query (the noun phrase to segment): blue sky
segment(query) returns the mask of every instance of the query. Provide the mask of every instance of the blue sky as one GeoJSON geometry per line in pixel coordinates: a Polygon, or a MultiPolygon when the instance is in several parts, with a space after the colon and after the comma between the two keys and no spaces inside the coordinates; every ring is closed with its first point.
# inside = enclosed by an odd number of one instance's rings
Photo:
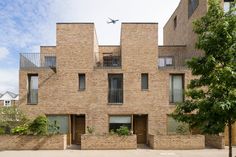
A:
{"type": "Polygon", "coordinates": [[[119,44],[120,38],[120,27],[121,22],[159,22],[159,44],[162,45],[162,28],[177,6],[180,0],[165,0],[167,1],[159,0],[0,0],[0,93],[9,90],[18,93],[18,82],[19,60],[19,53],[24,52],[39,52],[39,45],[56,45],[56,41],[55,37],[56,33],[56,22],[94,22],[95,24],[99,44],[106,45],[119,44]],[[108,17],[109,17],[121,20],[116,24],[107,24],[108,17]]]}

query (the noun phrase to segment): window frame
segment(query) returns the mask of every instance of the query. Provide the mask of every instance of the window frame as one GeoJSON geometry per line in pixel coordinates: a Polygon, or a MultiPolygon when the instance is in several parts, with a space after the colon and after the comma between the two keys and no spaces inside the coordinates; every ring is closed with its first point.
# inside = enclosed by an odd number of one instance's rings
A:
{"type": "MultiPolygon", "coordinates": [[[[111,130],[116,131],[116,130],[111,129],[110,125],[111,123],[110,122],[110,118],[113,117],[130,117],[130,123],[123,123],[126,124],[130,124],[130,126],[129,130],[131,131],[133,128],[133,116],[131,115],[108,115],[108,129],[109,133],[111,130]]],[[[122,123],[118,123],[116,124],[120,124],[122,123]]]]}
{"type": "Polygon", "coordinates": [[[11,106],[11,100],[4,100],[4,106],[7,107],[11,106]],[[7,102],[7,103],[6,104],[6,102],[7,102]]]}
{"type": "Polygon", "coordinates": [[[27,104],[30,105],[37,105],[39,102],[38,97],[39,83],[39,75],[36,73],[31,73],[27,75],[28,79],[27,86],[27,104]],[[31,93],[31,77],[36,77],[36,75],[38,80],[37,89],[37,102],[31,102],[31,97],[30,99],[31,93]]]}
{"type": "Polygon", "coordinates": [[[108,73],[108,104],[112,105],[113,104],[120,105],[118,104],[123,104],[124,102],[124,77],[123,73],[108,73]],[[112,92],[111,84],[112,85],[111,81],[114,77],[115,78],[117,77],[119,79],[121,79],[120,85],[121,83],[121,88],[117,88],[116,90],[118,91],[114,91],[112,92]],[[119,102],[111,101],[114,94],[114,93],[118,93],[119,94],[118,99],[119,102]]]}
{"type": "Polygon", "coordinates": [[[147,91],[149,88],[149,74],[147,73],[141,73],[141,90],[143,91],[147,91]],[[145,79],[144,78],[146,77],[146,86],[145,88],[143,82],[145,79]]]}
{"type": "Polygon", "coordinates": [[[158,57],[158,68],[162,68],[175,66],[174,65],[174,57],[172,56],[162,56],[158,57]],[[165,61],[169,58],[173,59],[172,60],[172,64],[167,64],[167,61],[165,61]],[[159,62],[160,64],[160,59],[163,59],[164,61],[164,66],[160,66],[159,62]]]}
{"type": "Polygon", "coordinates": [[[174,102],[174,95],[173,92],[174,94],[173,87],[174,87],[173,84],[173,76],[181,76],[182,78],[182,94],[183,92],[182,97],[182,101],[183,99],[182,103],[185,99],[184,92],[185,76],[185,75],[181,73],[179,74],[170,74],[169,76],[171,79],[171,85],[169,80],[169,94],[171,94],[169,97],[169,103],[171,104],[175,104],[179,102],[174,102]],[[171,92],[170,90],[171,87],[171,92]]]}
{"type": "Polygon", "coordinates": [[[79,73],[78,76],[78,90],[81,91],[85,91],[86,89],[86,74],[84,73],[79,73]],[[83,89],[81,86],[82,82],[81,84],[82,78],[83,76],[84,78],[84,85],[83,89]]]}

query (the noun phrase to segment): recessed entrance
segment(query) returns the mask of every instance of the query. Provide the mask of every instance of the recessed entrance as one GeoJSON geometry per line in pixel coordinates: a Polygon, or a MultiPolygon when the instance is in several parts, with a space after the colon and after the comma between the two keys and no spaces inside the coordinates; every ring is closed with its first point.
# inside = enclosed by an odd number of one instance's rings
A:
{"type": "Polygon", "coordinates": [[[85,115],[72,115],[71,118],[71,124],[72,140],[72,144],[76,144],[80,145],[81,143],[81,135],[84,134],[85,134],[85,115]]]}
{"type": "Polygon", "coordinates": [[[147,117],[149,116],[145,115],[134,115],[133,118],[133,126],[134,134],[136,134],[137,138],[137,143],[140,144],[147,144],[147,117]]]}

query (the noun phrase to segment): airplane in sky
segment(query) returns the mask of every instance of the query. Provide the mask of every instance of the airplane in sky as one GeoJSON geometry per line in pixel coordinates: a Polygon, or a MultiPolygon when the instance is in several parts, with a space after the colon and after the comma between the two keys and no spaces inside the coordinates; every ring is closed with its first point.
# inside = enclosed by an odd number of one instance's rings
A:
{"type": "Polygon", "coordinates": [[[118,21],[120,21],[118,19],[114,20],[114,19],[109,18],[110,21],[107,21],[107,24],[113,23],[114,24],[118,21]]]}

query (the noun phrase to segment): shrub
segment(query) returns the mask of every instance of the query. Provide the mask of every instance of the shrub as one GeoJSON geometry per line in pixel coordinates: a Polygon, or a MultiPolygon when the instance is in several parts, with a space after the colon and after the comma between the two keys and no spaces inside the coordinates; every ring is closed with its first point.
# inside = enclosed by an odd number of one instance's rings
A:
{"type": "Polygon", "coordinates": [[[0,126],[0,135],[5,134],[4,128],[1,128],[0,126]]]}
{"type": "Polygon", "coordinates": [[[87,131],[89,134],[93,134],[95,130],[95,128],[87,126],[87,131]]]}
{"type": "Polygon", "coordinates": [[[47,135],[48,133],[48,120],[46,116],[44,115],[36,117],[33,121],[29,126],[29,129],[32,134],[37,135],[47,135]]]}
{"type": "Polygon", "coordinates": [[[28,134],[29,130],[29,126],[26,124],[24,125],[18,126],[12,129],[11,132],[14,134],[24,135],[28,134]]]}
{"type": "Polygon", "coordinates": [[[178,126],[176,129],[176,133],[179,134],[184,135],[185,134],[189,134],[189,128],[187,124],[182,123],[179,125],[178,126]]]}
{"type": "Polygon", "coordinates": [[[122,126],[118,129],[116,129],[116,133],[120,136],[126,136],[130,135],[130,129],[129,131],[128,127],[124,126],[122,126]]]}
{"type": "Polygon", "coordinates": [[[48,122],[48,130],[49,134],[58,134],[60,133],[59,129],[60,131],[60,127],[56,122],[54,123],[52,122],[48,122]]]}

